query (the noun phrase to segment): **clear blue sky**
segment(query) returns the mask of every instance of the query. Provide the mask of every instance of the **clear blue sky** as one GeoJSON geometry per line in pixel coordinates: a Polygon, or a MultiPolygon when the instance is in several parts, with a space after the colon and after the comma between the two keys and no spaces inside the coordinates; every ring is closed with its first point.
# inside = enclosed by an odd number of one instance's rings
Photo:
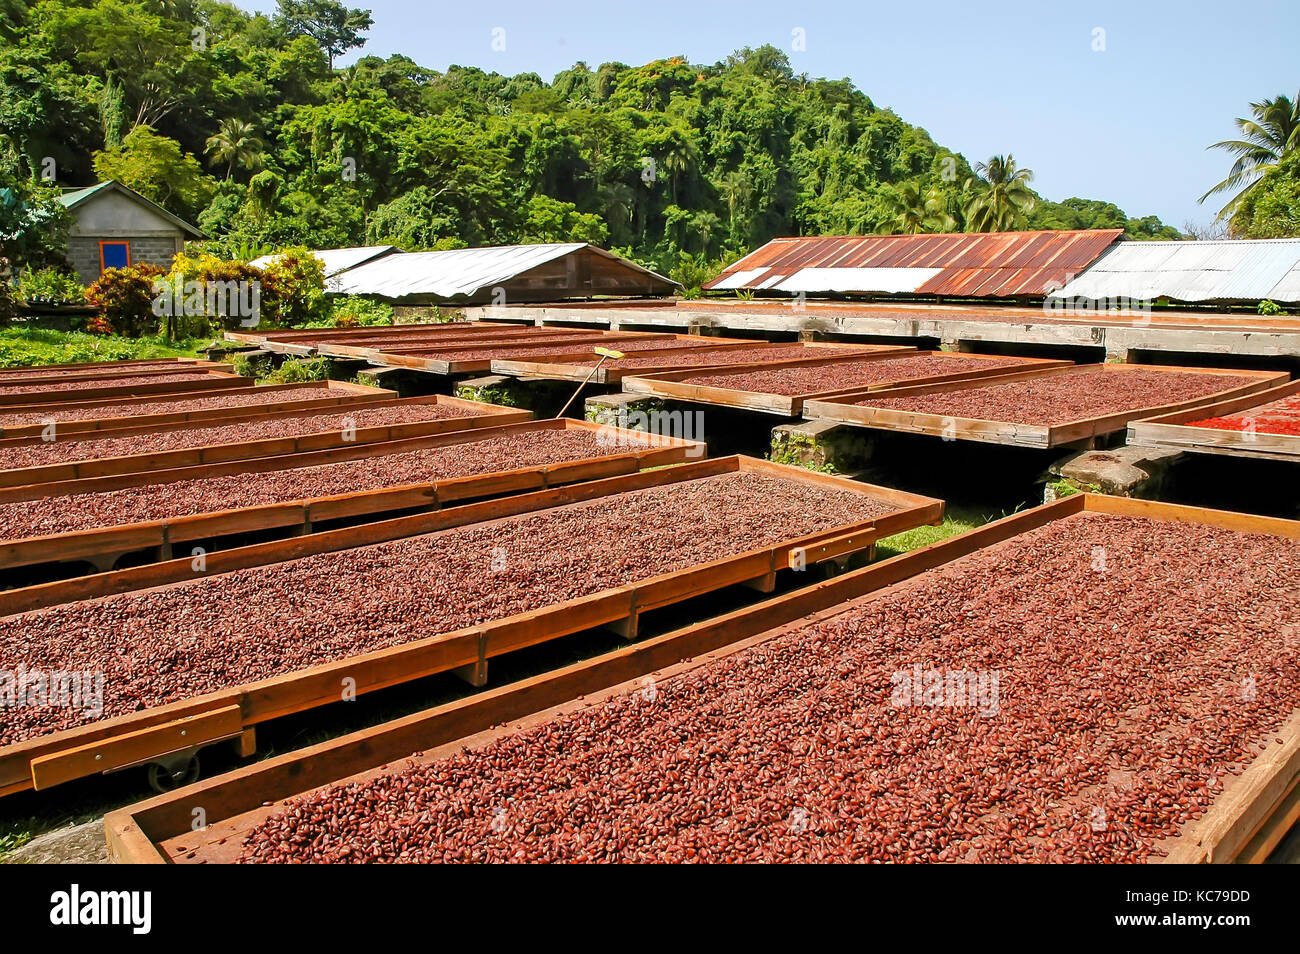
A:
{"type": "MultiPolygon", "coordinates": [[[[1195,199],[1227,172],[1226,154],[1205,151],[1209,143],[1234,135],[1232,119],[1247,112],[1250,101],[1300,90],[1300,3],[1296,0],[1226,3],[1205,0],[978,4],[956,0],[895,0],[891,3],[746,0],[647,0],[641,2],[348,0],[349,5],[370,8],[376,22],[363,53],[385,56],[398,51],[435,70],[459,63],[507,74],[532,71],[547,79],[581,59],[594,68],[607,60],[639,65],[657,58],[680,54],[697,63],[714,63],[740,47],[771,43],[788,51],[794,70],[818,77],[848,77],[876,103],[927,129],[936,141],[975,160],[1006,152],[1036,173],[1035,186],[1048,199],[1076,196],[1112,200],[1132,216],[1155,213],[1172,225],[1210,221],[1219,206],[1199,206],[1195,199]],[[492,29],[505,29],[505,51],[492,50],[492,29]],[[806,51],[791,50],[793,29],[805,31],[806,51]],[[1095,28],[1104,29],[1105,52],[1093,52],[1095,28]]],[[[235,0],[246,8],[274,11],[274,0],[235,0]]]]}

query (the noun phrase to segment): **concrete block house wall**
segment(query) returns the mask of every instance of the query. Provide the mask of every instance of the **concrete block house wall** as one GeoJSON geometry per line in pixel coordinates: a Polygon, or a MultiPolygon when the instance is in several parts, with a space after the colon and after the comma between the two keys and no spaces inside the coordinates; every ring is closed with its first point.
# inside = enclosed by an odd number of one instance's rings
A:
{"type": "Polygon", "coordinates": [[[67,244],[68,258],[83,284],[89,285],[99,278],[106,259],[109,266],[119,263],[117,257],[123,254],[121,245],[125,244],[125,257],[130,264],[147,263],[168,268],[176,254],[183,250],[186,239],[204,237],[197,229],[119,183],[109,181],[92,187],[65,194],[62,198],[74,216],[67,244]]]}

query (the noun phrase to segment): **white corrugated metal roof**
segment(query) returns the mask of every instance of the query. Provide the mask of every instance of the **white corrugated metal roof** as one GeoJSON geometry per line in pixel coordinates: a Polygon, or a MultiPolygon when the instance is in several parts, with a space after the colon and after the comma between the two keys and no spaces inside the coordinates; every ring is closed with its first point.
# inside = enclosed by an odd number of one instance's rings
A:
{"type": "MultiPolygon", "coordinates": [[[[327,279],[374,259],[398,251],[394,245],[380,245],[376,246],[312,250],[312,254],[323,262],[325,275],[327,279]]],[[[250,263],[256,267],[263,268],[270,264],[277,256],[273,254],[259,257],[250,263]]]]}
{"type": "Polygon", "coordinates": [[[804,267],[774,284],[764,283],[764,287],[790,292],[871,293],[912,293],[944,270],[940,268],[914,267],[804,267]]]}
{"type": "Polygon", "coordinates": [[[1117,243],[1100,256],[1091,266],[1048,297],[1057,298],[1156,300],[1162,298],[1184,302],[1231,300],[1300,302],[1300,239],[1165,242],[1126,241],[1117,243]]]}
{"type": "MultiPolygon", "coordinates": [[[[329,290],[347,294],[372,295],[397,300],[414,296],[426,296],[447,299],[472,296],[479,291],[508,281],[516,276],[548,262],[588,247],[585,243],[557,243],[553,244],[520,245],[392,254],[340,274],[329,290]]],[[[616,260],[628,268],[672,284],[670,280],[605,250],[590,246],[594,253],[616,260]]]]}

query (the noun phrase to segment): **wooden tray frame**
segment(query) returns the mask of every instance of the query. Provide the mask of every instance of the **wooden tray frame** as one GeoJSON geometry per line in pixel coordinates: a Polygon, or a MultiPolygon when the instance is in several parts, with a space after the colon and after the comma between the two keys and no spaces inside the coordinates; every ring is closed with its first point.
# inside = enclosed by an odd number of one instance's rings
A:
{"type": "MultiPolygon", "coordinates": [[[[15,405],[36,405],[75,404],[104,397],[149,395],[179,392],[201,392],[225,388],[249,387],[255,385],[255,379],[222,372],[202,371],[189,380],[167,381],[130,385],[112,384],[114,377],[89,379],[104,381],[104,387],[80,389],[55,388],[29,393],[0,393],[0,409],[15,405]]],[[[187,368],[167,372],[173,374],[190,372],[187,368]]],[[[28,382],[16,382],[20,385],[28,382]]]]}
{"type": "MultiPolygon", "coordinates": [[[[409,349],[399,348],[376,349],[367,359],[373,364],[391,367],[399,367],[445,375],[490,371],[494,358],[456,358],[453,353],[457,351],[474,351],[497,346],[494,340],[482,344],[446,349],[423,347],[409,349]],[[435,358],[430,354],[443,354],[449,357],[435,358]]],[[[572,354],[567,348],[599,344],[608,344],[615,349],[619,341],[656,339],[665,341],[665,348],[669,347],[674,336],[668,333],[661,334],[634,332],[611,333],[539,342],[532,344],[501,344],[502,355],[525,354],[572,354]]]]}
{"type": "MultiPolygon", "coordinates": [[[[136,430],[155,425],[170,425],[238,418],[251,412],[261,412],[268,415],[287,410],[307,410],[345,404],[353,404],[396,399],[396,391],[347,382],[327,380],[287,384],[249,386],[225,389],[221,396],[258,393],[271,394],[304,389],[320,392],[315,397],[293,401],[269,401],[265,404],[245,405],[196,411],[139,415],[111,418],[94,416],[98,408],[123,404],[134,405],[177,403],[195,399],[196,395],[186,392],[174,393],[51,405],[25,405],[0,408],[0,422],[9,414],[78,410],[85,409],[87,417],[55,422],[56,434],[91,434],[97,431],[131,428],[136,430]]],[[[39,437],[45,430],[45,425],[38,423],[5,428],[0,425],[0,446],[12,438],[39,437]]]]}
{"type": "MultiPolygon", "coordinates": [[[[740,366],[771,367],[779,364],[824,361],[829,359],[813,355],[817,349],[855,347],[865,355],[880,351],[903,351],[916,350],[910,346],[866,345],[832,342],[791,342],[783,344],[800,344],[810,349],[810,357],[780,362],[755,363],[746,359],[745,352],[782,343],[746,339],[706,338],[695,336],[695,340],[711,343],[687,348],[656,349],[638,354],[670,354],[710,352],[717,354],[718,360],[705,365],[690,365],[688,370],[700,373],[726,367],[740,366]]],[[[543,362],[514,359],[493,359],[491,367],[492,372],[527,378],[584,381],[596,365],[589,351],[549,356],[543,362]]],[[[591,379],[592,383],[613,384],[636,377],[683,371],[683,365],[670,365],[629,368],[602,365],[591,379]]]]}
{"type": "MultiPolygon", "coordinates": [[[[89,478],[148,472],[209,463],[243,460],[382,441],[390,441],[530,421],[533,412],[443,395],[431,395],[413,398],[364,401],[339,405],[330,401],[318,409],[329,412],[337,408],[352,410],[419,404],[437,404],[469,409],[470,415],[412,423],[359,427],[349,442],[335,430],[232,443],[195,446],[176,450],[110,457],[96,457],[32,467],[0,470],[0,488],[58,483],[89,478]]],[[[308,407],[198,421],[179,426],[167,424],[105,430],[79,436],[103,439],[162,431],[185,430],[201,431],[204,427],[292,417],[317,409],[314,405],[308,407]]],[[[40,442],[39,437],[14,438],[13,442],[27,445],[40,442]]],[[[0,441],[0,449],[8,444],[0,441]]]]}
{"type": "Polygon", "coordinates": [[[176,545],[242,534],[269,531],[297,535],[313,533],[313,527],[334,520],[361,517],[372,519],[403,510],[440,508],[469,499],[538,490],[567,483],[634,473],[646,467],[666,466],[705,456],[703,443],[621,429],[570,419],[538,421],[260,458],[0,489],[0,504],[82,493],[106,492],[131,487],[149,487],[166,496],[169,482],[238,474],[268,472],[361,459],[370,459],[426,448],[452,446],[543,431],[560,430],[611,434],[614,440],[609,455],[484,474],[229,509],[128,524],[22,538],[0,539],[0,571],[52,562],[87,561],[98,565],[130,552],[158,550],[158,561],[172,560],[176,545]],[[652,446],[621,450],[629,436],[652,446]]]}
{"type": "Polygon", "coordinates": [[[123,368],[111,363],[69,365],[69,370],[61,373],[50,370],[59,366],[44,366],[39,370],[27,368],[0,368],[0,386],[27,385],[33,386],[49,385],[56,389],[61,383],[101,380],[109,382],[116,378],[162,376],[181,372],[204,371],[233,374],[232,364],[198,359],[184,362],[174,359],[158,359],[158,362],[141,361],[140,366],[123,368]],[[176,362],[169,367],[154,365],[168,360],[176,362]],[[33,371],[30,375],[22,372],[33,371]]]}

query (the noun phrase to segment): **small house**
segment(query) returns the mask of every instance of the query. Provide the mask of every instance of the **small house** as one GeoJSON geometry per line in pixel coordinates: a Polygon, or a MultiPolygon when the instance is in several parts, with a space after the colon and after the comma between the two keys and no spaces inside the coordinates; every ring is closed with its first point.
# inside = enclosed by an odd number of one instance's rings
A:
{"type": "Polygon", "coordinates": [[[59,199],[74,217],[67,243],[68,258],[83,284],[92,284],[105,269],[143,263],[169,268],[175,255],[183,250],[185,240],[205,238],[199,230],[133,190],[113,179],[93,186],[64,193],[59,199]]]}

